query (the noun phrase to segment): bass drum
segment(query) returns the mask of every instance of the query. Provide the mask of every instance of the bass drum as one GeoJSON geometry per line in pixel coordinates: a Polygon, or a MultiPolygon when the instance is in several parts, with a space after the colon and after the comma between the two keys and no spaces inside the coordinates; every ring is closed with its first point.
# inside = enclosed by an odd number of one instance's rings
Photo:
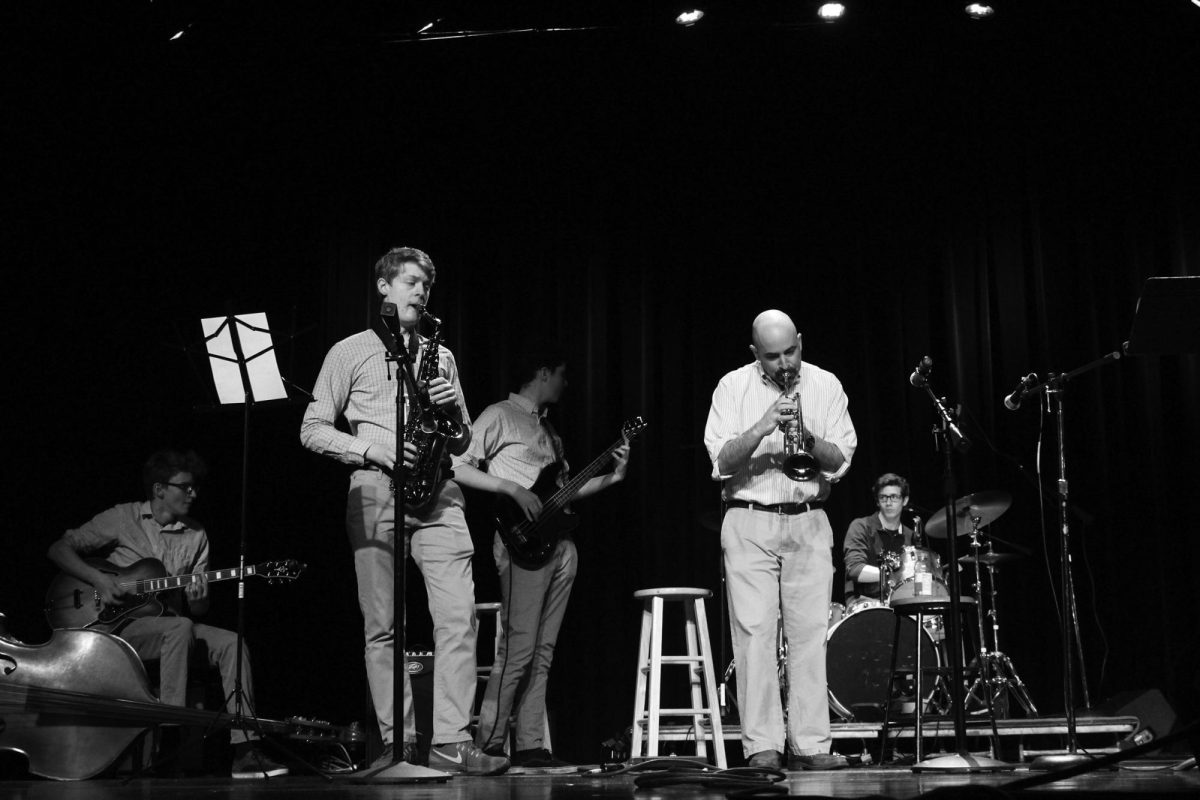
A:
{"type": "MultiPolygon", "coordinates": [[[[855,720],[854,706],[870,707],[881,716],[884,702],[892,700],[907,689],[911,695],[912,686],[910,680],[897,681],[892,698],[887,698],[896,613],[885,606],[865,609],[847,617],[829,629],[827,643],[827,677],[829,704],[834,713],[846,721],[855,720]]],[[[915,672],[915,632],[918,627],[914,618],[900,615],[900,647],[895,669],[915,672]]],[[[922,669],[941,667],[940,653],[928,631],[921,629],[920,640],[922,669]]],[[[922,690],[927,704],[936,689],[936,680],[922,679],[922,690]]]]}

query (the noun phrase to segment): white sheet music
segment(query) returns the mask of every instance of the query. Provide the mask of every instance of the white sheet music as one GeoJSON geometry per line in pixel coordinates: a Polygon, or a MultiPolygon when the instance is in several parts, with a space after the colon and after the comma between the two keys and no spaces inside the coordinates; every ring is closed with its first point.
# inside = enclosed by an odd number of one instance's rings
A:
{"type": "Polygon", "coordinates": [[[253,401],[258,402],[286,398],[286,392],[277,363],[266,314],[261,312],[236,316],[237,323],[226,317],[205,318],[201,320],[215,384],[221,405],[246,402],[246,394],[229,325],[238,325],[237,332],[246,364],[253,401]]]}

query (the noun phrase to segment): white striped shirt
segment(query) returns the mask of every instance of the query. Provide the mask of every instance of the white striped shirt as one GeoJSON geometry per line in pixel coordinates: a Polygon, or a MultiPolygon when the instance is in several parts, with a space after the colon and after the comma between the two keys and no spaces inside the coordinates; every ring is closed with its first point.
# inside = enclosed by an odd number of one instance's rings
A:
{"type": "Polygon", "coordinates": [[[520,394],[511,393],[507,399],[489,406],[480,414],[472,427],[472,439],[468,448],[462,455],[453,459],[455,464],[465,462],[479,469],[482,462],[487,462],[487,472],[498,478],[509,480],[524,488],[531,487],[546,467],[562,459],[565,465],[559,479],[566,476],[566,465],[562,455],[562,442],[551,427],[544,423],[533,402],[520,394]]]}
{"type": "Polygon", "coordinates": [[[833,374],[810,363],[802,362],[795,390],[799,395],[805,430],[839,448],[845,461],[836,472],[823,472],[813,481],[793,481],[780,470],[784,452],[784,434],[777,429],[763,439],[742,468],[730,475],[720,474],[717,458],[725,445],[753,427],[781,395],[781,389],[765,375],[759,362],[755,361],[724,375],[714,391],[704,435],[704,443],[713,464],[712,479],[724,481],[722,497],[766,505],[787,502],[804,502],[828,498],[832,482],[837,482],[849,468],[858,441],[848,410],[848,401],[840,382],[833,374]]]}
{"type": "MultiPolygon", "coordinates": [[[[360,466],[366,463],[364,455],[371,444],[396,447],[396,381],[407,387],[398,371],[398,364],[386,362],[386,348],[373,330],[366,330],[341,340],[332,346],[325,359],[313,390],[314,400],[307,408],[301,425],[300,438],[306,448],[345,463],[360,466]],[[343,415],[351,432],[339,431],[334,424],[343,415]]],[[[453,353],[443,346],[439,350],[439,373],[454,386],[464,425],[470,424],[453,353]]],[[[422,338],[420,351],[422,356],[428,341],[422,338]]],[[[420,365],[420,355],[415,360],[420,365]]]]}

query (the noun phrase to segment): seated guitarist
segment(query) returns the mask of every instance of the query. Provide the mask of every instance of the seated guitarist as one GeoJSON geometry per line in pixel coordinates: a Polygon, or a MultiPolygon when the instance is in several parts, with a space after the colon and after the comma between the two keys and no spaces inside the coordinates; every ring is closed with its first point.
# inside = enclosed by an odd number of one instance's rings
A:
{"type": "MultiPolygon", "coordinates": [[[[107,552],[107,562],[120,570],[149,557],[162,563],[166,575],[183,575],[208,571],[209,547],[205,530],[188,512],[197,495],[197,483],[207,472],[203,461],[196,453],[165,450],[152,454],[143,467],[143,483],[148,500],[121,504],[97,515],[81,527],[67,531],[48,549],[48,557],[64,572],[95,587],[105,606],[119,605],[127,594],[119,584],[119,576],[91,565],[82,557],[107,552]]],[[[235,713],[235,689],[237,633],[193,621],[190,617],[204,614],[209,606],[207,581],[202,577],[164,597],[162,617],[154,613],[161,607],[154,602],[122,619],[110,630],[131,644],[142,659],[160,659],[160,700],[169,705],[185,706],[191,652],[197,641],[205,643],[209,664],[219,667],[229,713],[235,713]],[[179,603],[169,603],[169,595],[184,595],[179,603]]],[[[253,778],[283,775],[289,770],[271,759],[256,746],[257,732],[234,729],[230,732],[234,751],[233,778],[253,778]]],[[[242,680],[245,716],[253,716],[253,696],[249,657],[243,645],[242,680]]]]}
{"type": "MultiPolygon", "coordinates": [[[[508,719],[516,712],[516,750],[512,759],[513,767],[536,769],[569,766],[566,762],[553,758],[544,741],[547,680],[555,645],[577,569],[577,549],[569,536],[559,540],[551,558],[540,567],[530,568],[514,563],[498,533],[492,549],[498,567],[502,600],[498,651],[483,698],[476,742],[488,754],[502,755],[508,732],[508,719]]],[[[562,442],[546,418],[547,406],[558,402],[567,384],[565,358],[550,350],[518,356],[512,382],[519,390],[485,409],[473,423],[470,448],[454,463],[455,480],[465,486],[506,496],[532,521],[541,513],[543,497],[530,490],[546,467],[562,462],[557,484],[562,485],[568,477],[562,442]],[[486,473],[477,467],[486,461],[486,473]]],[[[589,479],[574,496],[584,498],[623,480],[630,451],[627,441],[613,452],[614,467],[610,473],[589,479]]]]}

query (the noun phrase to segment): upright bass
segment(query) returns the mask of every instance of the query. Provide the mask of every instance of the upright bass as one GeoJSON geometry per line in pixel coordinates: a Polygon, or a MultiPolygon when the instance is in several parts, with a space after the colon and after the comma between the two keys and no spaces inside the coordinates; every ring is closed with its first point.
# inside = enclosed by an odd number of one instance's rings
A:
{"type": "MultiPolygon", "coordinates": [[[[93,777],[112,764],[139,734],[154,724],[167,723],[205,727],[226,727],[235,720],[228,714],[162,704],[152,693],[144,668],[133,648],[124,640],[106,633],[84,629],[56,630],[46,644],[29,645],[12,638],[0,613],[0,748],[25,754],[30,773],[57,780],[78,780],[93,777]]],[[[353,740],[362,734],[323,723],[298,720],[280,721],[257,719],[254,726],[267,732],[288,734],[296,738],[353,740]]]]}

